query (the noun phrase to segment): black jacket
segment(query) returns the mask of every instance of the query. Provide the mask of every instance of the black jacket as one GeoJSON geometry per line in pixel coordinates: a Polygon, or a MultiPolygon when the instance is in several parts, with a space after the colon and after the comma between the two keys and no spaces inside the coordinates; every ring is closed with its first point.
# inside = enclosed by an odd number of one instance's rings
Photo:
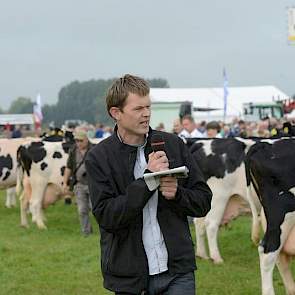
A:
{"type": "MultiPolygon", "coordinates": [[[[148,265],[142,239],[143,209],[154,192],[149,190],[143,179],[134,179],[134,167],[136,159],[137,148],[122,143],[115,132],[112,136],[102,141],[89,152],[85,161],[87,172],[93,213],[99,225],[100,230],[101,258],[101,267],[104,279],[104,287],[113,291],[139,293],[147,288],[148,270],[148,265]]],[[[212,193],[204,180],[201,172],[182,140],[175,135],[150,129],[145,150],[145,154],[148,162],[148,154],[152,152],[150,141],[151,133],[161,133],[165,141],[165,151],[169,160],[169,169],[185,165],[189,168],[189,178],[179,180],[176,200],[166,200],[159,191],[157,217],[164,238],[168,253],[168,268],[170,273],[185,273],[196,269],[194,247],[190,233],[187,216],[201,217],[206,215],[210,209],[212,193]]]]}

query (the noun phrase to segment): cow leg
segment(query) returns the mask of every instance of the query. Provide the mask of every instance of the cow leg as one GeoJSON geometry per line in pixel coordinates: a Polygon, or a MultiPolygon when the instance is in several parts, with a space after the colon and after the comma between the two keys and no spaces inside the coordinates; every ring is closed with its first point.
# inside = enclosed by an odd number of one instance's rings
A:
{"type": "Polygon", "coordinates": [[[217,240],[218,238],[218,232],[219,228],[229,197],[224,194],[220,194],[213,193],[213,196],[211,204],[211,209],[205,218],[205,222],[207,234],[209,251],[210,258],[212,259],[214,263],[219,264],[219,263],[223,263],[223,260],[220,254],[217,240]]]}
{"type": "Polygon", "coordinates": [[[290,269],[289,264],[291,260],[291,256],[289,255],[287,254],[290,249],[288,245],[288,243],[289,243],[293,244],[291,245],[293,251],[291,251],[291,255],[294,253],[294,247],[293,245],[294,241],[293,239],[294,231],[295,217],[294,212],[292,213],[287,213],[284,220],[283,224],[281,226],[281,232],[282,230],[281,239],[281,244],[284,245],[279,255],[277,262],[277,266],[281,275],[286,291],[288,295],[295,295],[295,283],[293,279],[291,270],[290,269]],[[283,251],[286,249],[287,253],[283,251]]]}
{"type": "Polygon", "coordinates": [[[31,180],[32,193],[31,204],[30,209],[31,207],[32,216],[32,220],[37,223],[36,224],[39,229],[46,229],[43,218],[42,205],[44,194],[47,184],[48,183],[42,183],[40,182],[36,183],[32,181],[31,180]]]}
{"type": "Polygon", "coordinates": [[[275,295],[274,289],[273,286],[273,271],[277,258],[279,254],[280,250],[276,250],[275,252],[264,253],[264,247],[260,246],[259,245],[258,249],[260,261],[261,280],[262,286],[262,295],[275,295]]]}
{"type": "Polygon", "coordinates": [[[250,186],[247,186],[246,197],[247,195],[247,200],[249,203],[252,215],[252,221],[251,238],[252,242],[256,245],[258,245],[260,238],[260,222],[259,218],[258,211],[253,198],[255,197],[253,194],[253,192],[250,186]]]}
{"type": "Polygon", "coordinates": [[[277,225],[266,223],[266,220],[264,210],[261,210],[261,219],[263,227],[266,232],[262,242],[263,246],[259,246],[258,250],[260,259],[261,280],[262,286],[262,295],[274,294],[273,281],[273,270],[276,262],[282,277],[283,281],[288,283],[288,287],[292,288],[294,284],[289,285],[290,280],[286,272],[286,266],[284,263],[284,258],[280,257],[280,253],[283,245],[284,245],[291,230],[294,224],[294,218],[292,218],[292,215],[286,215],[284,221],[280,227],[279,222],[277,225]],[[275,250],[271,251],[275,244],[277,245],[275,250]],[[281,229],[279,235],[277,228],[281,229]],[[265,248],[266,248],[267,253],[263,253],[265,248]],[[268,228],[274,229],[269,232],[268,228]],[[276,241],[279,239],[279,242],[276,241]]]}
{"type": "Polygon", "coordinates": [[[281,275],[286,291],[288,295],[295,295],[295,283],[293,279],[291,269],[290,271],[290,266],[291,256],[290,256],[283,252],[280,252],[277,262],[277,266],[281,275]]]}
{"type": "Polygon", "coordinates": [[[29,203],[26,198],[25,196],[25,192],[23,190],[20,196],[20,205],[21,221],[21,225],[22,227],[26,227],[28,228],[29,226],[27,218],[27,211],[29,203]]]}
{"type": "Polygon", "coordinates": [[[201,218],[194,218],[195,231],[196,237],[196,246],[195,255],[203,259],[209,259],[207,252],[206,245],[206,235],[205,218],[203,217],[201,218]]]}
{"type": "Polygon", "coordinates": [[[15,207],[16,205],[16,194],[15,187],[11,187],[13,188],[8,188],[6,191],[6,201],[5,206],[8,208],[15,207]]]}

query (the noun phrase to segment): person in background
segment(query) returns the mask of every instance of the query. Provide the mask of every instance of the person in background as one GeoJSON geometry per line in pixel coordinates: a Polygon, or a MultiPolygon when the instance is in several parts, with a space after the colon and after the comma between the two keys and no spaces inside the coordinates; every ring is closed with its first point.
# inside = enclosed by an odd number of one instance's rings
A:
{"type": "Polygon", "coordinates": [[[203,137],[206,137],[206,124],[207,126],[206,120],[205,122],[204,120],[199,123],[201,124],[196,124],[198,130],[202,135],[203,133],[203,137]]]}
{"type": "Polygon", "coordinates": [[[240,137],[246,138],[248,137],[247,133],[247,129],[246,122],[243,120],[239,120],[238,124],[239,128],[238,135],[240,137]]]}
{"type": "Polygon", "coordinates": [[[22,133],[21,126],[19,125],[15,125],[15,126],[12,132],[11,137],[12,138],[20,138],[22,137],[22,133]]]}
{"type": "Polygon", "coordinates": [[[76,197],[79,217],[81,227],[81,231],[84,236],[87,236],[92,233],[92,227],[90,221],[89,213],[91,209],[91,205],[90,201],[87,175],[85,167],[85,159],[87,154],[92,147],[92,145],[89,141],[87,135],[87,129],[77,127],[74,132],[75,146],[70,150],[66,168],[64,174],[63,187],[65,193],[70,192],[69,183],[70,177],[76,181],[72,181],[73,191],[76,197]]]}
{"type": "Polygon", "coordinates": [[[179,136],[179,135],[183,129],[181,122],[179,118],[175,119],[173,122],[173,126],[172,133],[179,136]]]}
{"type": "Polygon", "coordinates": [[[219,132],[222,138],[226,138],[229,137],[230,133],[230,128],[229,124],[227,124],[225,123],[221,121],[219,122],[220,126],[220,132],[219,132]]]}
{"type": "Polygon", "coordinates": [[[4,138],[11,138],[11,128],[12,130],[10,123],[6,123],[4,126],[4,138]]]}
{"type": "Polygon", "coordinates": [[[104,134],[104,132],[103,128],[104,128],[103,124],[99,123],[96,124],[95,138],[103,138],[104,134]]]}
{"type": "Polygon", "coordinates": [[[270,133],[270,137],[274,137],[273,138],[282,136],[282,128],[283,124],[276,119],[277,118],[269,118],[268,121],[268,129],[270,133]]]}
{"type": "Polygon", "coordinates": [[[103,132],[103,138],[106,138],[112,135],[113,132],[113,128],[109,126],[105,126],[103,129],[104,134],[103,132]]]}
{"type": "Polygon", "coordinates": [[[159,131],[165,131],[165,128],[164,123],[160,122],[162,123],[159,123],[159,124],[155,129],[159,131]]]}
{"type": "Polygon", "coordinates": [[[266,120],[262,120],[257,123],[257,127],[256,130],[253,131],[254,136],[259,137],[265,138],[269,138],[270,136],[270,131],[268,129],[269,125],[268,127],[268,121],[266,120]]]}
{"type": "Polygon", "coordinates": [[[255,131],[257,128],[257,123],[255,122],[247,122],[246,133],[247,131],[247,136],[251,138],[251,137],[255,137],[255,131]]]}
{"type": "Polygon", "coordinates": [[[247,136],[247,129],[245,121],[237,118],[234,118],[233,120],[232,127],[230,131],[229,137],[241,137],[246,138],[247,136]]]}
{"type": "Polygon", "coordinates": [[[195,295],[195,283],[194,270],[196,269],[194,249],[188,223],[187,216],[203,217],[210,211],[212,193],[207,185],[197,164],[184,143],[179,137],[173,134],[154,130],[149,127],[151,112],[151,102],[149,94],[149,87],[146,81],[141,78],[129,74],[114,81],[107,94],[106,101],[108,113],[116,122],[114,133],[94,147],[87,156],[86,164],[91,200],[93,207],[92,211],[100,227],[101,267],[104,280],[104,287],[118,294],[136,295],[143,294],[195,295]],[[144,178],[144,173],[160,171],[186,165],[189,171],[188,178],[178,179],[173,176],[165,176],[149,182],[144,178]],[[151,143],[154,134],[164,141],[164,150],[153,151],[151,143]]]}
{"type": "Polygon", "coordinates": [[[208,138],[222,138],[221,134],[219,133],[220,131],[220,126],[218,122],[216,121],[210,121],[212,122],[208,122],[206,126],[206,134],[208,138]]]}
{"type": "Polygon", "coordinates": [[[200,132],[197,128],[194,120],[192,116],[190,115],[184,115],[181,121],[183,127],[183,131],[180,133],[180,137],[189,138],[204,138],[204,134],[200,132]]]}

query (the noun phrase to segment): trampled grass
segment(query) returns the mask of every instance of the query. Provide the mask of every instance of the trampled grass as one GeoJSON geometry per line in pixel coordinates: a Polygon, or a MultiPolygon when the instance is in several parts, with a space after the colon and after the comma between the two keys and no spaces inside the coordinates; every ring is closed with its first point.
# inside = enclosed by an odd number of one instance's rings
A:
{"type": "MultiPolygon", "coordinates": [[[[102,295],[113,294],[102,288],[102,278],[100,270],[98,233],[86,238],[80,234],[78,217],[75,204],[68,206],[61,202],[47,209],[46,213],[48,230],[39,231],[33,223],[29,229],[24,229],[19,226],[19,208],[8,209],[4,207],[4,196],[1,191],[0,198],[0,294],[21,295],[102,295]]],[[[215,266],[209,261],[203,261],[197,260],[198,269],[196,273],[198,294],[219,295],[260,294],[260,279],[259,262],[257,250],[250,242],[250,217],[244,216],[236,220],[227,228],[221,228],[219,242],[221,251],[226,263],[222,265],[215,266]]],[[[283,284],[276,270],[274,278],[276,294],[285,294],[283,284]]],[[[93,229],[98,232],[96,224],[93,229]]]]}

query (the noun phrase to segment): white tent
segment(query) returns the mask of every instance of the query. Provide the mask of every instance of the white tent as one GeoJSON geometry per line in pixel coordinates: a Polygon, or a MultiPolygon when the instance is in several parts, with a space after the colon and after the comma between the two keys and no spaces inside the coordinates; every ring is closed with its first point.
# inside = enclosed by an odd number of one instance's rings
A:
{"type": "MultiPolygon", "coordinates": [[[[193,115],[198,119],[203,119],[210,120],[223,118],[224,94],[223,88],[151,88],[150,93],[152,103],[177,102],[189,101],[192,102],[194,107],[209,108],[215,108],[220,110],[207,112],[198,112],[193,115]]],[[[227,117],[228,119],[233,117],[242,115],[242,107],[243,103],[255,102],[256,103],[264,103],[279,100],[287,99],[289,96],[274,86],[255,86],[251,87],[228,87],[227,106],[227,117]]]]}
{"type": "Polygon", "coordinates": [[[8,124],[13,125],[34,125],[33,114],[1,114],[0,117],[0,125],[4,125],[8,124]]]}

